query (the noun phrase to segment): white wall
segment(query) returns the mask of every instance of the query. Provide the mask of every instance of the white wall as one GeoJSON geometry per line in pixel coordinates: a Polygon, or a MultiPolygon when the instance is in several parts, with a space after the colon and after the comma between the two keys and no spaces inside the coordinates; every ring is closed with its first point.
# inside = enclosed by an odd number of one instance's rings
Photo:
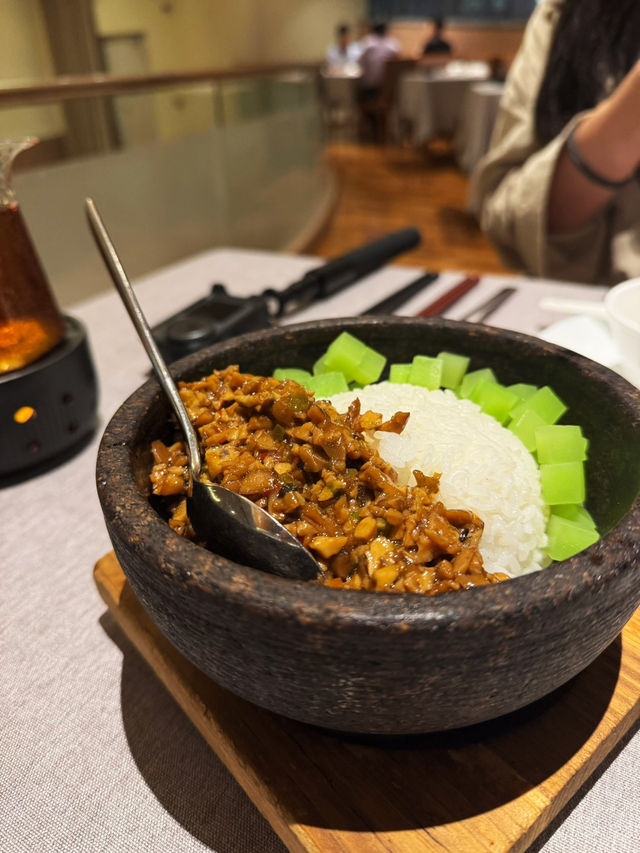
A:
{"type": "MultiPolygon", "coordinates": [[[[11,82],[50,78],[53,74],[53,65],[43,20],[38,0],[0,0],[0,84],[11,82]]],[[[64,133],[64,119],[61,111],[56,104],[38,107],[4,108],[0,110],[0,136],[37,136],[44,139],[64,133]]]]}
{"type": "MultiPolygon", "coordinates": [[[[351,23],[355,28],[365,15],[365,0],[134,0],[93,0],[97,34],[104,37],[137,33],[145,36],[150,71],[185,70],[205,67],[226,68],[240,65],[267,64],[292,61],[320,61],[333,38],[336,25],[343,22],[351,23]]],[[[171,139],[189,132],[204,132],[213,122],[213,103],[212,86],[168,90],[152,95],[155,112],[155,123],[160,139],[171,139]]]]}
{"type": "Polygon", "coordinates": [[[204,67],[227,67],[239,64],[292,61],[315,61],[321,59],[338,23],[351,23],[355,28],[366,15],[366,0],[168,0],[161,2],[153,0],[94,0],[97,30],[103,35],[133,31],[146,33],[152,67],[156,71],[204,67]]]}

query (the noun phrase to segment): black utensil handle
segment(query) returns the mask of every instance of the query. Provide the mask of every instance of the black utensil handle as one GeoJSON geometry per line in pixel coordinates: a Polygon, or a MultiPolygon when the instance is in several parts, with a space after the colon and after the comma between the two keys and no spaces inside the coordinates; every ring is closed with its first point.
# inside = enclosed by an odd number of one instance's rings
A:
{"type": "Polygon", "coordinates": [[[410,300],[438,278],[439,274],[435,272],[430,272],[423,275],[401,288],[384,299],[360,313],[362,316],[391,314],[410,300]]]}
{"type": "Polygon", "coordinates": [[[405,228],[349,252],[309,271],[298,281],[293,283],[282,292],[275,294],[280,304],[279,315],[294,302],[296,310],[313,301],[331,296],[382,266],[389,260],[399,254],[413,248],[421,242],[421,235],[416,228],[405,228]]]}
{"type": "Polygon", "coordinates": [[[505,287],[499,291],[481,305],[476,307],[460,318],[463,321],[468,321],[478,323],[483,323],[517,292],[517,288],[513,287],[505,287]]]}
{"type": "Polygon", "coordinates": [[[349,283],[380,267],[391,258],[403,252],[410,250],[420,243],[421,237],[416,228],[407,228],[392,233],[382,238],[350,252],[328,263],[324,269],[319,271],[321,276],[321,297],[327,297],[340,290],[344,286],[343,279],[349,279],[349,283]]]}

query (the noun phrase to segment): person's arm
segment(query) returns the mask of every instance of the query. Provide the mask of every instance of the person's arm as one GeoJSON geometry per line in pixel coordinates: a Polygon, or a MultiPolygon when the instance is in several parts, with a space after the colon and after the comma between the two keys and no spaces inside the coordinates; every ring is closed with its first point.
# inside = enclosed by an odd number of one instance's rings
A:
{"type": "MultiPolygon", "coordinates": [[[[581,120],[574,133],[573,140],[581,159],[598,175],[612,182],[625,181],[640,165],[640,62],[639,60],[612,94],[581,120]]],[[[604,187],[584,175],[572,160],[565,144],[558,158],[549,193],[548,222],[550,233],[559,233],[579,229],[602,210],[610,201],[615,191],[604,187]]]]}
{"type": "MultiPolygon", "coordinates": [[[[559,209],[557,197],[568,190],[559,183],[552,202],[552,188],[558,170],[558,181],[566,178],[556,167],[563,156],[567,137],[578,125],[597,112],[600,121],[602,114],[599,109],[576,115],[556,137],[540,148],[535,125],[537,95],[545,72],[549,49],[558,19],[560,4],[557,0],[542,0],[532,14],[521,47],[510,68],[495,125],[490,150],[482,159],[471,176],[469,207],[479,218],[483,232],[488,236],[506,264],[532,275],[571,281],[606,283],[614,280],[616,273],[612,265],[612,224],[611,193],[606,191],[587,212],[580,225],[566,224],[565,230],[552,230],[549,225],[550,211],[559,209]]],[[[559,201],[560,206],[581,208],[581,201],[576,198],[571,201],[559,201]]],[[[637,119],[638,108],[630,111],[626,120],[637,119]]],[[[584,210],[574,210],[572,215],[582,217],[584,210]]],[[[618,158],[610,148],[608,159],[618,158]]],[[[582,156],[588,157],[586,148],[582,156]]]]}
{"type": "Polygon", "coordinates": [[[489,150],[477,165],[470,178],[469,208],[479,219],[482,229],[498,251],[505,264],[535,275],[546,274],[543,263],[547,192],[555,162],[556,153],[540,151],[535,128],[536,96],[543,79],[549,48],[558,18],[551,0],[537,5],[525,30],[522,44],[512,63],[495,121],[489,150]]]}

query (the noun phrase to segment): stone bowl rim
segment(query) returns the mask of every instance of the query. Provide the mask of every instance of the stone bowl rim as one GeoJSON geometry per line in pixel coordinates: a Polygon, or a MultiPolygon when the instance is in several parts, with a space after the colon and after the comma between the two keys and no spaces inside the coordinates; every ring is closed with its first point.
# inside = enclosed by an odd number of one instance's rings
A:
{"type": "MultiPolygon", "coordinates": [[[[640,491],[618,525],[585,551],[565,561],[554,563],[543,571],[521,576],[500,584],[468,590],[458,595],[429,596],[330,589],[324,586],[280,578],[217,556],[174,533],[137,488],[131,463],[130,442],[135,440],[139,420],[152,403],[163,395],[154,376],[136,389],[118,408],[106,426],[98,450],[96,475],[99,498],[111,536],[126,542],[134,550],[143,552],[148,569],[157,568],[157,581],[178,582],[191,589],[241,606],[245,611],[270,612],[275,618],[286,617],[310,624],[352,625],[429,630],[451,630],[454,625],[464,628],[513,623],[528,614],[549,612],[559,601],[594,594],[624,569],[630,542],[640,540],[640,491]],[[126,501],[147,534],[142,540],[129,532],[129,514],[121,511],[126,501]],[[118,472],[117,489],[111,488],[111,473],[115,465],[118,472]]],[[[240,335],[187,356],[170,367],[175,376],[190,375],[198,365],[232,349],[283,335],[291,335],[310,330],[393,324],[468,331],[529,347],[539,354],[552,353],[574,363],[578,373],[587,369],[598,382],[606,382],[610,390],[634,412],[640,430],[640,391],[618,374],[571,351],[518,332],[442,319],[344,317],[323,321],[302,323],[240,335]]]]}

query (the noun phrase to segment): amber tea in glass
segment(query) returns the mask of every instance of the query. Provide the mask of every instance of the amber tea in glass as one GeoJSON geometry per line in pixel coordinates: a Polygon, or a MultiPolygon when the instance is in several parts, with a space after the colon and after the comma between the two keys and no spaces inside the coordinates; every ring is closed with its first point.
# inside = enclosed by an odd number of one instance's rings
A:
{"type": "Polygon", "coordinates": [[[36,139],[14,140],[0,140],[0,374],[24,367],[46,353],[62,340],[64,333],[64,320],[58,308],[29,234],[11,185],[10,176],[12,163],[17,154],[35,143],[36,139]]]}

